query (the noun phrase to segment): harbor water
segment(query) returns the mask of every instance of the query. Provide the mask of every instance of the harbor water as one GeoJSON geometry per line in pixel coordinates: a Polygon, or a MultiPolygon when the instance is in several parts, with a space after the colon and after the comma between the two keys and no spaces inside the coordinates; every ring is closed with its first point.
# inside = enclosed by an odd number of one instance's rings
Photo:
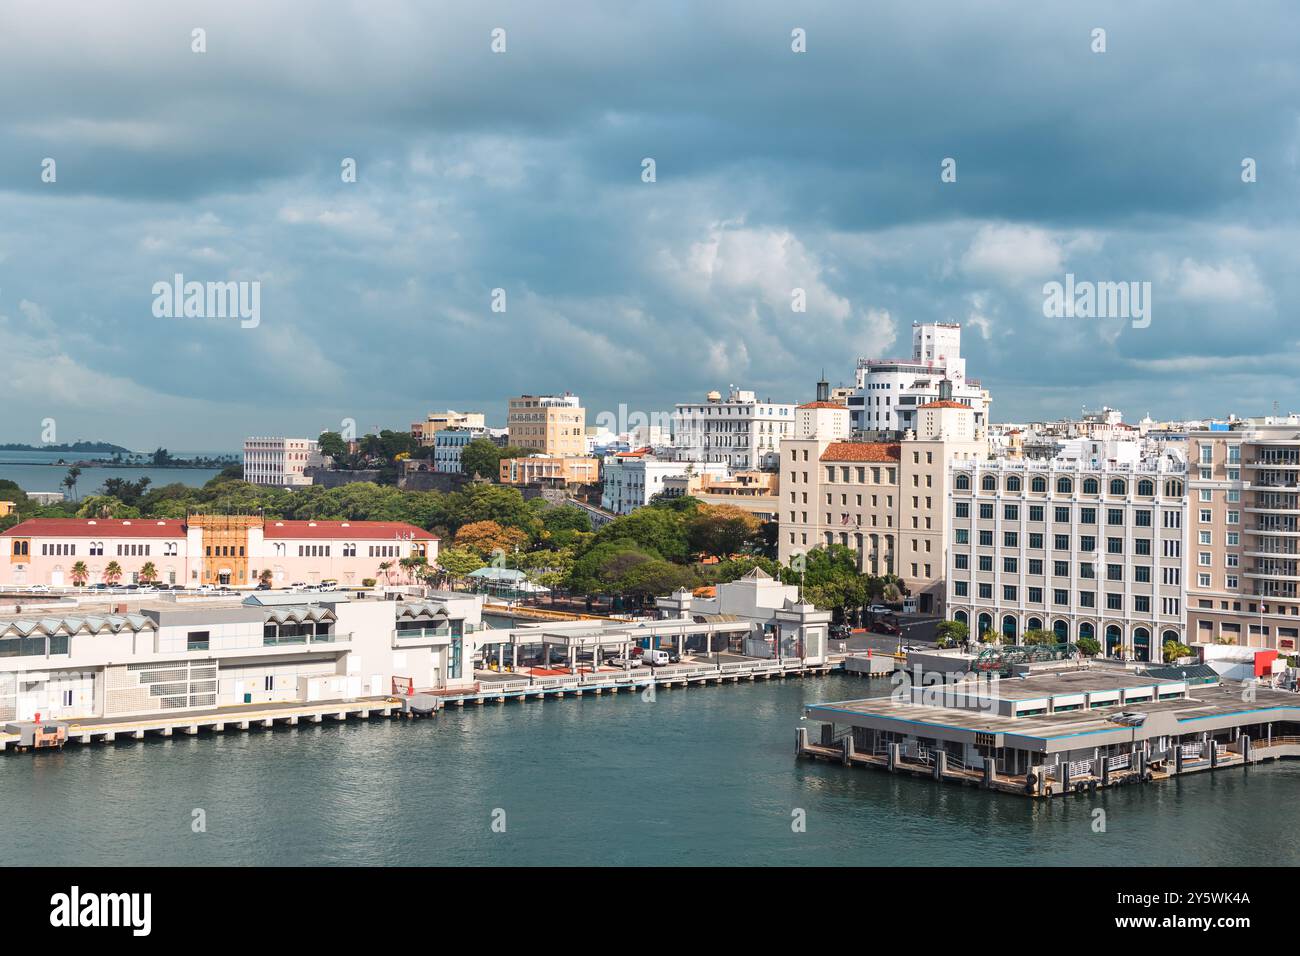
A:
{"type": "Polygon", "coordinates": [[[1286,865],[1300,862],[1300,852],[1288,835],[1300,821],[1300,762],[1284,762],[1041,802],[830,763],[795,760],[793,750],[803,704],[887,692],[887,685],[838,676],[657,691],[652,701],[633,693],[452,709],[429,720],[358,722],[98,745],[0,758],[0,840],[7,864],[420,865],[779,865],[960,866],[996,865],[1286,865]]]}

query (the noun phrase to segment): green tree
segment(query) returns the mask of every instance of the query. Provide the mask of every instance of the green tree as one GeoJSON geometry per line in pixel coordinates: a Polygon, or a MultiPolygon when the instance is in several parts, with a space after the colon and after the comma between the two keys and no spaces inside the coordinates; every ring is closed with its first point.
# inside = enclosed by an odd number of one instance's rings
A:
{"type": "Polygon", "coordinates": [[[936,628],[937,643],[942,647],[950,647],[957,644],[962,644],[969,640],[969,627],[965,622],[954,620],[944,620],[939,623],[936,628]]]}
{"type": "Polygon", "coordinates": [[[436,560],[437,566],[453,581],[461,580],[470,574],[486,566],[486,561],[476,552],[467,548],[449,548],[441,550],[436,560]]]}
{"type": "Polygon", "coordinates": [[[348,452],[347,445],[338,432],[326,431],[320,434],[318,438],[318,449],[321,454],[332,458],[341,463],[347,456],[348,452]]]}
{"type": "Polygon", "coordinates": [[[465,445],[461,452],[461,468],[463,473],[473,477],[482,477],[496,481],[499,475],[499,465],[503,450],[488,438],[476,438],[465,445]]]}
{"type": "Polygon", "coordinates": [[[1081,637],[1075,642],[1082,656],[1087,657],[1094,657],[1101,652],[1100,642],[1094,637],[1081,637]]]}
{"type": "Polygon", "coordinates": [[[111,560],[104,569],[103,576],[105,582],[111,584],[116,583],[123,573],[121,566],[116,560],[111,560]]]}
{"type": "Polygon", "coordinates": [[[1173,663],[1180,658],[1189,656],[1193,653],[1190,648],[1184,644],[1175,640],[1169,640],[1164,643],[1162,650],[1165,663],[1173,663]]]}
{"type": "Polygon", "coordinates": [[[75,490],[77,485],[77,481],[81,473],[81,468],[73,466],[68,469],[67,475],[62,479],[61,484],[73,494],[74,500],[76,500],[75,490]]]}
{"type": "Polygon", "coordinates": [[[687,531],[690,547],[694,552],[721,558],[728,557],[757,546],[761,522],[751,513],[732,505],[715,505],[701,504],[687,522],[687,531]]]}
{"type": "Polygon", "coordinates": [[[71,569],[71,578],[75,585],[83,587],[89,578],[90,574],[89,570],[85,562],[80,560],[75,562],[71,569]]]}
{"type": "Polygon", "coordinates": [[[1040,629],[1030,629],[1025,631],[1020,640],[1021,644],[1026,646],[1043,645],[1054,645],[1062,642],[1060,638],[1052,631],[1040,629]]]}
{"type": "Polygon", "coordinates": [[[158,576],[157,570],[155,565],[152,561],[148,561],[143,564],[139,573],[139,577],[141,581],[148,583],[156,581],[158,576]]]}

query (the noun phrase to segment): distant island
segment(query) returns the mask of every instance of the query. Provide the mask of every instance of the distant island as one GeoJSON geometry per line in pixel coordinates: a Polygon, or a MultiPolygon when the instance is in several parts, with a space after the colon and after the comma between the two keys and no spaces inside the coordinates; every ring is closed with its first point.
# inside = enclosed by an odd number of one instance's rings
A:
{"type": "Polygon", "coordinates": [[[89,453],[104,453],[120,455],[129,455],[134,454],[131,450],[111,443],[99,442],[79,441],[74,443],[35,445],[20,443],[12,443],[0,444],[0,451],[76,452],[89,453]]]}

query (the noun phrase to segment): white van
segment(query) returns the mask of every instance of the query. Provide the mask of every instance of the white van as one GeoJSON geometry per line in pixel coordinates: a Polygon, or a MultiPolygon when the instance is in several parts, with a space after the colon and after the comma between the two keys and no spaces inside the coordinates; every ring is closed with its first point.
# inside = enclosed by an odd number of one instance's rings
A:
{"type": "Polygon", "coordinates": [[[647,665],[654,667],[666,665],[670,663],[670,658],[667,651],[660,649],[646,649],[641,656],[642,661],[647,665]]]}

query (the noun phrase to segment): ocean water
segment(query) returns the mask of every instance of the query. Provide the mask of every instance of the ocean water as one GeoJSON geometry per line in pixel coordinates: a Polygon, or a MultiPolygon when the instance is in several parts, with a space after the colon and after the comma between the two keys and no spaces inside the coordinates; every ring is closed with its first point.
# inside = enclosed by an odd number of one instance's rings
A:
{"type": "Polygon", "coordinates": [[[1278,763],[1045,802],[793,757],[804,703],[862,697],[874,686],[855,678],[830,677],[659,691],[653,702],[626,694],[454,709],[425,721],[375,721],[68,748],[61,752],[0,756],[0,841],[7,864],[554,865],[870,865],[875,866],[1296,864],[1300,850],[1288,836],[1299,822],[1300,763],[1278,763]],[[1105,832],[1094,832],[1095,809],[1105,810],[1105,832]],[[803,833],[791,827],[800,815],[807,823],[803,833]]]}

